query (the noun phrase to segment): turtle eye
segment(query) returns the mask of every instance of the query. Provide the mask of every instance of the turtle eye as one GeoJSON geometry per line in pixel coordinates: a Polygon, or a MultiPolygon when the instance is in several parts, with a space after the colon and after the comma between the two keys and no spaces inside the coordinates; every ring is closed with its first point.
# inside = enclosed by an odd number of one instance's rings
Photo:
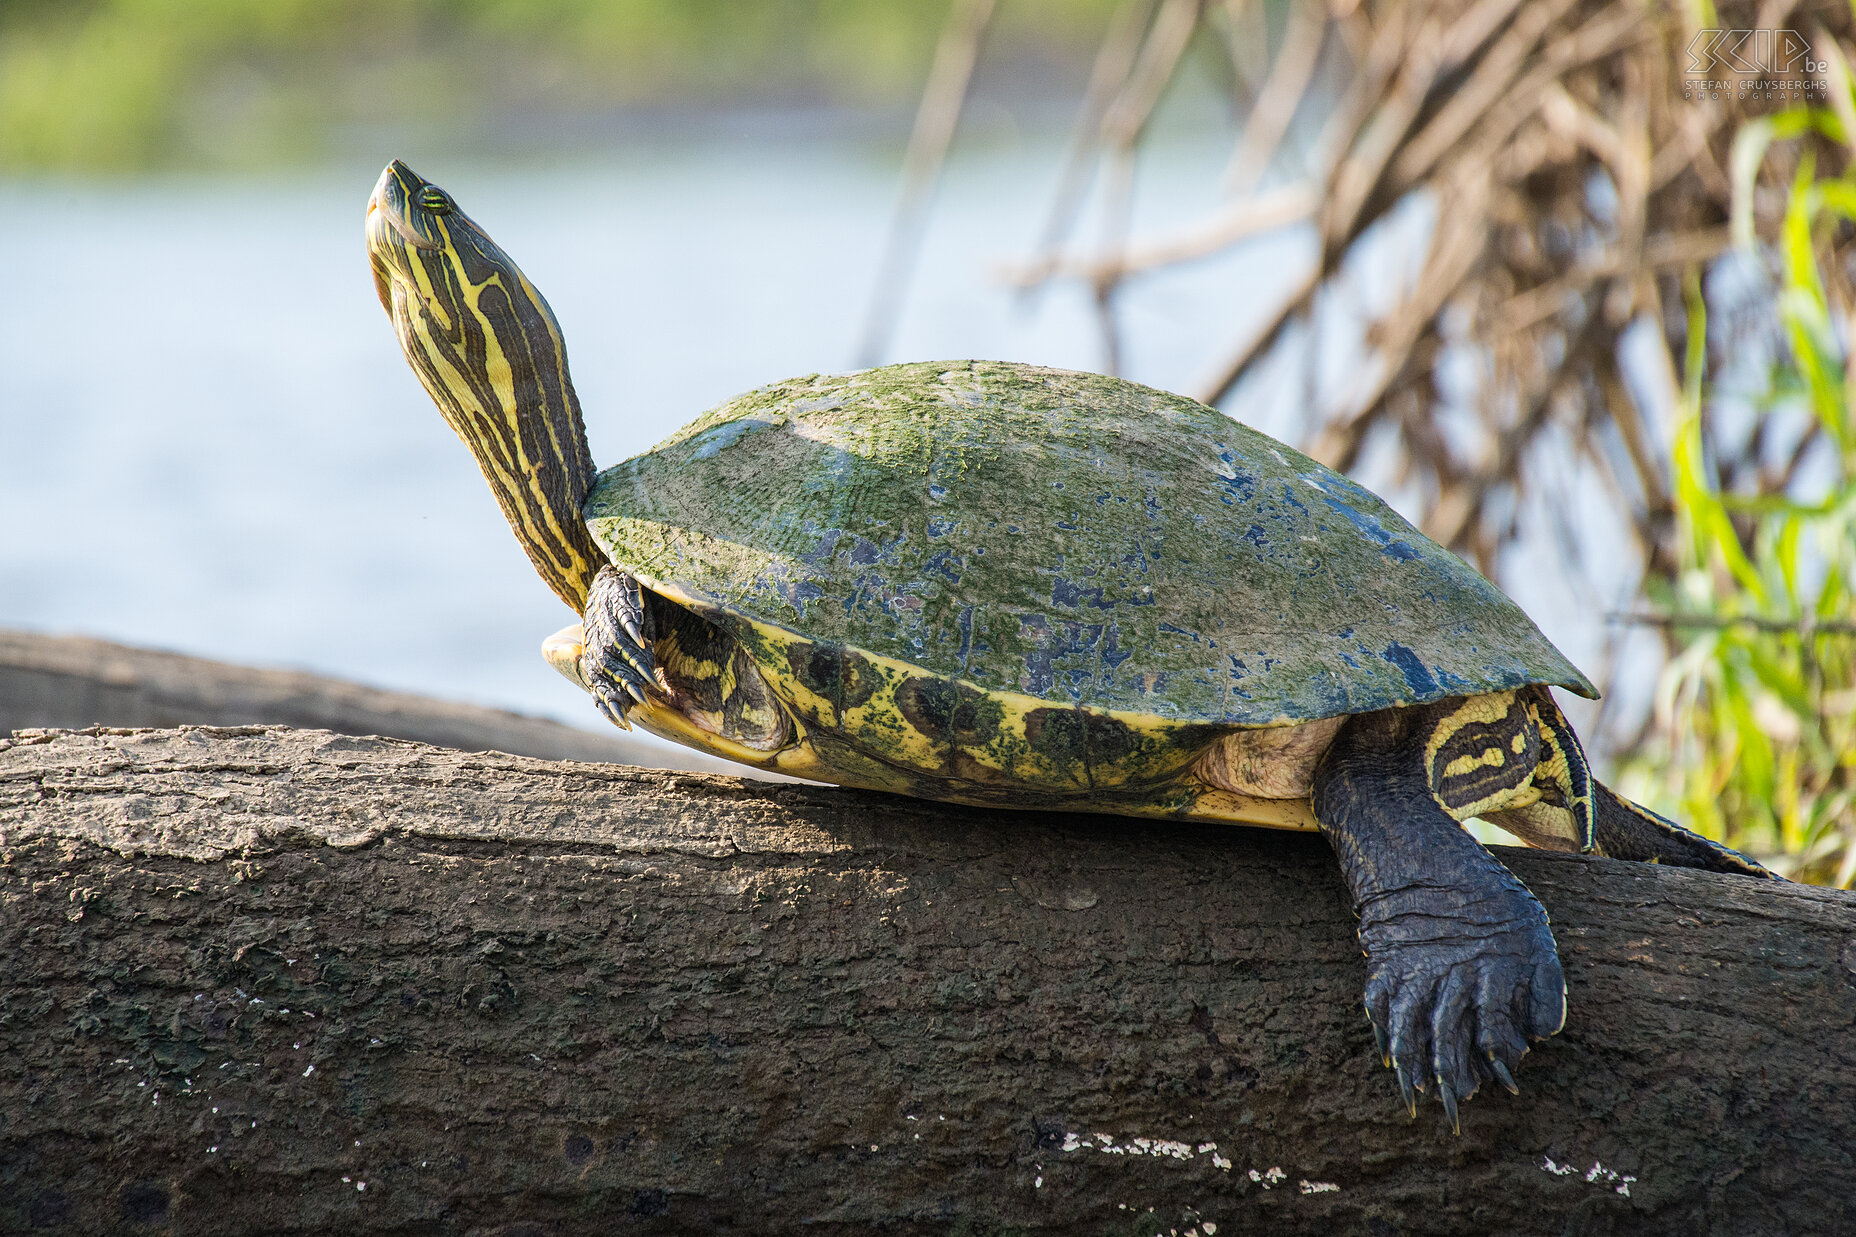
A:
{"type": "Polygon", "coordinates": [[[451,201],[446,193],[437,187],[428,185],[419,193],[419,205],[428,212],[441,216],[449,214],[452,208],[451,201]]]}

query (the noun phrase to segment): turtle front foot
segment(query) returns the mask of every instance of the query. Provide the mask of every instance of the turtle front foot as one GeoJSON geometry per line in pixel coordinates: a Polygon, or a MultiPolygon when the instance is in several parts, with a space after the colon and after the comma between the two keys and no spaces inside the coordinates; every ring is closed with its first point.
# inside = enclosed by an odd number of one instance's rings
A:
{"type": "Polygon", "coordinates": [[[647,702],[647,692],[656,686],[649,616],[638,580],[613,566],[605,566],[597,573],[588,596],[584,617],[584,646],[580,666],[582,678],[604,716],[622,728],[630,729],[627,713],[633,706],[647,702]]]}
{"type": "Polygon", "coordinates": [[[1544,911],[1519,882],[1465,902],[1462,891],[1420,887],[1382,896],[1363,912],[1360,937],[1369,962],[1365,1002],[1383,1061],[1396,1072],[1404,1101],[1415,1118],[1418,1094],[1433,1085],[1454,1131],[1461,1132],[1457,1106],[1489,1079],[1518,1095],[1513,1075],[1530,1041],[1556,1034],[1565,1021],[1566,997],[1562,969],[1544,911]]]}

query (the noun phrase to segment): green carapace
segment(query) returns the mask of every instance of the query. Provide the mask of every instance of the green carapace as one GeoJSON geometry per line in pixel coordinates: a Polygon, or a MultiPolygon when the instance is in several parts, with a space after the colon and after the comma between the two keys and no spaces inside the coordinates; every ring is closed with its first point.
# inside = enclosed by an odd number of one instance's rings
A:
{"type": "Polygon", "coordinates": [[[1015,692],[1063,707],[1129,712],[1177,721],[1266,727],[1548,682],[1591,696],[1592,688],[1515,605],[1457,557],[1416,532],[1374,495],[1309,458],[1194,401],[1107,377],[994,362],[908,365],[777,383],[725,403],[650,451],[603,472],[585,508],[596,541],[641,578],[678,589],[719,624],[741,615],[838,648],[868,650],[989,692],[1015,692]]]}
{"type": "Polygon", "coordinates": [[[1434,1091],[1454,1126],[1458,1102],[1490,1079],[1508,1088],[1528,1043],[1560,1029],[1567,1003],[1547,917],[1529,892],[1459,824],[1471,816],[1493,821],[1533,845],[1765,877],[1760,865],[1624,800],[1596,781],[1548,689],[1594,690],[1510,599],[1351,480],[1199,403],[1114,378],[998,362],[932,362],[776,382],[714,408],[650,451],[594,475],[561,330],[535,286],[444,191],[393,163],[369,200],[367,237],[377,284],[409,362],[480,467],[536,569],[581,619],[544,642],[544,654],[614,721],[771,771],[957,803],[1204,820],[1318,830],[1331,842],[1360,915],[1368,1014],[1408,1104],[1434,1091]]]}

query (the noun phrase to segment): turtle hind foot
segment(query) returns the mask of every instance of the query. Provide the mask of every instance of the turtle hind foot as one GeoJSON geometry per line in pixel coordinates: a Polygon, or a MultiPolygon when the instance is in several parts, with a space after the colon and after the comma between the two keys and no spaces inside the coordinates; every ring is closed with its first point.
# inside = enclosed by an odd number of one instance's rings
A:
{"type": "Polygon", "coordinates": [[[642,588],[633,576],[609,565],[599,570],[589,591],[584,617],[584,644],[580,668],[583,681],[603,714],[621,728],[630,729],[627,715],[633,707],[647,703],[648,692],[657,689],[650,617],[642,588]]]}
{"type": "Polygon", "coordinates": [[[1763,865],[1733,849],[1688,830],[1663,817],[1636,804],[1594,781],[1595,826],[1598,849],[1607,857],[1685,867],[1761,878],[1782,879],[1763,865]]]}

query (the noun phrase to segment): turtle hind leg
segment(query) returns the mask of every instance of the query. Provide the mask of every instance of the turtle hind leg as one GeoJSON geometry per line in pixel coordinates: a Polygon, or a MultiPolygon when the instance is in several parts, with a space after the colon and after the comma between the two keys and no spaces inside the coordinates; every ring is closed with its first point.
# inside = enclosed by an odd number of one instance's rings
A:
{"type": "Polygon", "coordinates": [[[666,738],[750,763],[791,744],[794,728],[751,658],[738,641],[686,607],[643,588],[635,578],[613,565],[599,570],[590,589],[577,647],[565,632],[556,652],[543,645],[551,661],[573,656],[573,666],[557,666],[587,689],[607,718],[627,730],[634,720],[666,738]]]}
{"type": "Polygon", "coordinates": [[[794,735],[792,724],[757,665],[739,640],[694,611],[656,593],[646,593],[658,678],[669,706],[703,731],[757,751],[771,752],[789,745],[794,735]]]}
{"type": "Polygon", "coordinates": [[[1692,832],[1593,781],[1598,850],[1608,857],[1759,877],[1778,879],[1770,870],[1737,851],[1692,832]]]}
{"type": "Polygon", "coordinates": [[[1567,1010],[1563,974],[1545,912],[1526,887],[1459,825],[1431,772],[1427,754],[1465,704],[1460,700],[1433,706],[1389,710],[1350,718],[1315,768],[1313,812],[1338,857],[1360,921],[1359,938],[1367,959],[1366,1006],[1384,1055],[1415,1114],[1415,1092],[1433,1084],[1455,1128],[1457,1104],[1488,1078],[1513,1091],[1513,1073],[1530,1041],[1559,1031],[1567,1010]]]}

